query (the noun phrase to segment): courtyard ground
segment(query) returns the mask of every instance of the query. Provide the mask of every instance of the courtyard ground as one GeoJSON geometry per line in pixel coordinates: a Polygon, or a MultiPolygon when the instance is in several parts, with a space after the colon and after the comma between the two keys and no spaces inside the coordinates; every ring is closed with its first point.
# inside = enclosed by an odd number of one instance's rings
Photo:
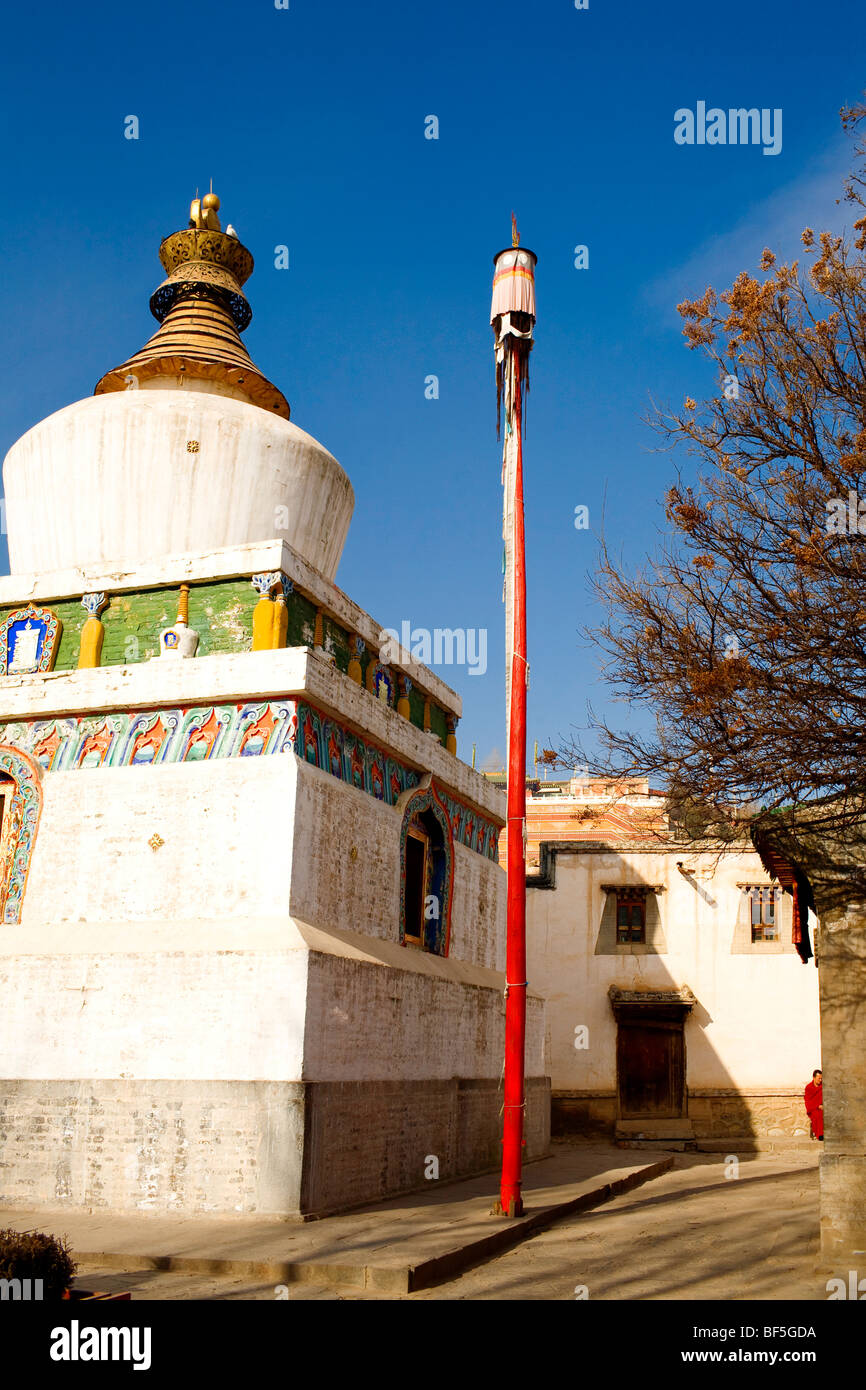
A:
{"type": "Polygon", "coordinates": [[[403,1296],[314,1284],[289,1284],[278,1290],[274,1282],[237,1277],[81,1266],[79,1284],[104,1289],[130,1289],[134,1299],[183,1300],[344,1300],[401,1298],[406,1301],[495,1300],[703,1300],[827,1300],[826,1279],[847,1274],[820,1261],[818,1249],[818,1152],[803,1149],[782,1155],[741,1156],[736,1167],[722,1154],[677,1153],[671,1170],[588,1211],[567,1217],[510,1250],[432,1288],[403,1296]]]}

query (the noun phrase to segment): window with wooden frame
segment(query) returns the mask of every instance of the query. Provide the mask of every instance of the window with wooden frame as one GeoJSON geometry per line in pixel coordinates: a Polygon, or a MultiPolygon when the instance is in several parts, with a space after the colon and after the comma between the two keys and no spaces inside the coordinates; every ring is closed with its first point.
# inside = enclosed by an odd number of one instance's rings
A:
{"type": "Polygon", "coordinates": [[[664,886],[643,883],[617,884],[602,883],[598,886],[605,895],[594,950],[594,955],[653,954],[665,954],[667,949],[659,906],[659,897],[664,891],[664,886]]]}
{"type": "Polygon", "coordinates": [[[644,943],[646,939],[646,893],[624,888],[616,891],[617,944],[644,943]]]}
{"type": "Polygon", "coordinates": [[[404,938],[408,943],[423,946],[425,937],[425,905],[427,890],[430,844],[429,835],[416,821],[408,828],[406,842],[405,926],[404,938]]]}
{"type": "Polygon", "coordinates": [[[779,939],[778,915],[777,909],[781,891],[777,888],[762,886],[754,886],[746,889],[750,902],[751,938],[753,943],[761,941],[775,941],[779,939]]]}

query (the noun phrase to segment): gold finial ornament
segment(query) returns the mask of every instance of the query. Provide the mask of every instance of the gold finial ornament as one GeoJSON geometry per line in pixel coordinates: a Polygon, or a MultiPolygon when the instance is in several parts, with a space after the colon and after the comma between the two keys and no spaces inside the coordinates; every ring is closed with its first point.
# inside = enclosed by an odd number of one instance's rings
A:
{"type": "Polygon", "coordinates": [[[163,239],[158,254],[167,277],[150,298],[150,309],[161,326],[138,353],[100,379],[93,394],[125,389],[132,374],[140,387],[153,378],[212,380],[235,387],[254,404],[288,419],[291,411],[283,394],[256,368],[239,336],[251,321],[252,312],[242,287],[253,271],[254,259],[232,228],[232,235],[222,232],[218,215],[221,199],[212,191],[191,201],[188,227],[163,239]]]}
{"type": "Polygon", "coordinates": [[[513,211],[511,215],[512,229],[512,247],[515,248],[519,246],[520,242],[520,235],[517,229],[516,217],[513,211]]]}
{"type": "Polygon", "coordinates": [[[198,230],[221,231],[221,225],[217,214],[220,207],[220,198],[211,191],[202,198],[197,197],[191,202],[189,226],[198,230]]]}
{"type": "Polygon", "coordinates": [[[220,198],[211,192],[201,200],[201,204],[207,228],[212,231],[221,231],[221,225],[217,214],[220,207],[220,198]]]}

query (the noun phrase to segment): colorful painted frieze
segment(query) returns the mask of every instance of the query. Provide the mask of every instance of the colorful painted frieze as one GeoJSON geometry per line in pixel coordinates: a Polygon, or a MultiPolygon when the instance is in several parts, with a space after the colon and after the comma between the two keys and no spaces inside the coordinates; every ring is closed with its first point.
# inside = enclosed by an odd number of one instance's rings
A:
{"type": "MultiPolygon", "coordinates": [[[[46,773],[114,767],[163,765],[233,757],[263,756],[293,752],[304,761],[388,805],[395,806],[402,794],[419,786],[420,773],[304,701],[278,700],[253,703],[237,703],[14,722],[0,726],[0,742],[10,754],[17,749],[46,773]]],[[[438,787],[436,791],[449,817],[453,841],[493,860],[497,859],[498,826],[438,787]]]]}

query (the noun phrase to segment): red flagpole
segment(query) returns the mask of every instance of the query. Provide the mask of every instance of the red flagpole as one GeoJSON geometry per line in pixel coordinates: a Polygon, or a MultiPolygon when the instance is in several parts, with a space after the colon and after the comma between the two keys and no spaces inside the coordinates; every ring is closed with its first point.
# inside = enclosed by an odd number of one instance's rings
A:
{"type": "Polygon", "coordinates": [[[525,1100],[526,958],[525,910],[526,906],[525,868],[527,648],[522,433],[522,400],[521,353],[513,352],[513,426],[516,436],[516,460],[513,507],[513,640],[511,666],[507,780],[507,934],[503,1155],[500,1198],[502,1212],[511,1218],[522,1215],[522,1170],[525,1100]]]}
{"type": "Polygon", "coordinates": [[[504,406],[506,433],[503,455],[506,629],[507,732],[507,911],[503,1153],[499,1201],[493,1211],[513,1218],[523,1214],[522,1176],[525,1118],[526,955],[526,892],[525,869],[527,645],[523,473],[523,411],[529,384],[529,364],[535,320],[535,254],[522,246],[512,214],[512,246],[495,255],[491,316],[495,339],[498,419],[504,406]]]}

